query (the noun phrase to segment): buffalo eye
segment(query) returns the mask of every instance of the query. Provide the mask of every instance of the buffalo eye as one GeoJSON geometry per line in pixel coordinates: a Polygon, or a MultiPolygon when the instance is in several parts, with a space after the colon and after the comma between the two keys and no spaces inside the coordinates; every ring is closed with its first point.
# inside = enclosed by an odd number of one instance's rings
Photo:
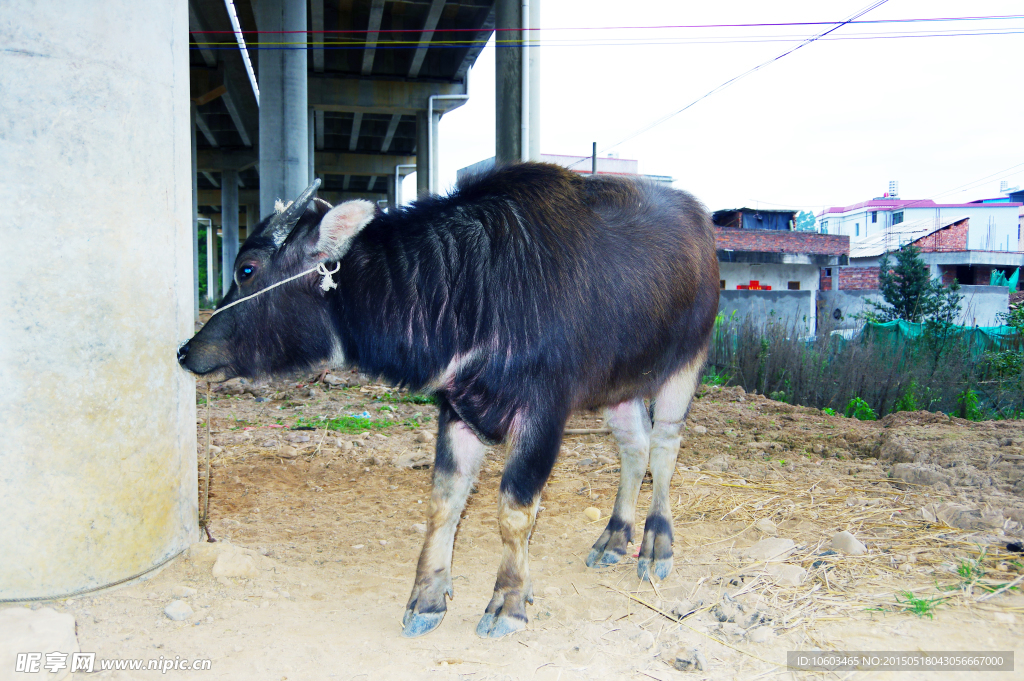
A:
{"type": "Polygon", "coordinates": [[[239,268],[237,272],[237,276],[239,283],[241,283],[247,280],[255,274],[256,269],[255,265],[250,264],[246,264],[239,268]]]}

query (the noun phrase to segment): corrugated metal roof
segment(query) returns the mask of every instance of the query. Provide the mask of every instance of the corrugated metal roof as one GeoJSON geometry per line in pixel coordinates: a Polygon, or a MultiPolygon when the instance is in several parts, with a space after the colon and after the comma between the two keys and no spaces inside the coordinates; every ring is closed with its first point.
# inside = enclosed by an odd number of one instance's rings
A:
{"type": "Polygon", "coordinates": [[[927,218],[903,222],[893,226],[888,229],[855,241],[851,240],[849,258],[856,258],[880,256],[886,251],[886,246],[893,250],[931,234],[943,228],[969,218],[969,216],[962,215],[953,217],[943,217],[937,224],[935,218],[927,218]]]}

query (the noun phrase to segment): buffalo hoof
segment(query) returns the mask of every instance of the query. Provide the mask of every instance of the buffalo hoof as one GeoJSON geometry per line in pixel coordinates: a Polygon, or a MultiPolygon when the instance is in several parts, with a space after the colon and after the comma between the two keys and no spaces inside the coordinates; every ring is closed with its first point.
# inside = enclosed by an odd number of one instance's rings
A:
{"type": "Polygon", "coordinates": [[[528,622],[525,607],[526,603],[533,603],[532,589],[528,587],[524,590],[512,588],[496,588],[495,592],[476,628],[477,635],[483,638],[500,638],[525,628],[528,622]]]}
{"type": "Polygon", "coordinates": [[[591,550],[585,562],[588,568],[599,568],[614,565],[620,562],[624,556],[624,552],[618,551],[614,549],[601,549],[595,548],[591,550]]]}
{"type": "MultiPolygon", "coordinates": [[[[666,579],[671,572],[673,565],[673,559],[670,555],[667,559],[655,559],[653,562],[653,575],[660,581],[666,579]]],[[[648,558],[639,558],[638,563],[637,572],[638,576],[641,581],[654,581],[651,577],[652,571],[652,561],[648,558]]]]}
{"type": "Polygon", "coordinates": [[[527,621],[525,617],[497,614],[485,613],[477,625],[476,632],[479,637],[497,639],[524,629],[527,625],[527,621]]]}
{"type": "Polygon", "coordinates": [[[585,562],[588,567],[595,568],[605,567],[619,563],[625,556],[631,533],[631,526],[612,515],[606,528],[594,545],[585,562]]]}
{"type": "Polygon", "coordinates": [[[432,631],[439,626],[444,617],[445,612],[421,613],[414,613],[407,611],[403,623],[404,627],[402,632],[402,636],[408,638],[413,638],[422,636],[432,631]]]}
{"type": "Polygon", "coordinates": [[[667,578],[673,568],[672,530],[670,521],[661,516],[649,516],[646,522],[644,534],[638,558],[637,575],[643,581],[653,581],[653,576],[662,581],[667,578]]]}

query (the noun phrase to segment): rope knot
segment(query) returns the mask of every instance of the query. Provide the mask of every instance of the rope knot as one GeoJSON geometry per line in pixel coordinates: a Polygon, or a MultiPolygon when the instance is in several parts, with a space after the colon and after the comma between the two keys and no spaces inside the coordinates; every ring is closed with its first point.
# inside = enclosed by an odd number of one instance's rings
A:
{"type": "Polygon", "coordinates": [[[331,275],[338,272],[340,268],[340,262],[338,262],[333,270],[328,271],[323,262],[317,266],[316,271],[323,277],[320,284],[320,287],[325,293],[330,290],[337,288],[337,284],[333,279],[331,275]]]}

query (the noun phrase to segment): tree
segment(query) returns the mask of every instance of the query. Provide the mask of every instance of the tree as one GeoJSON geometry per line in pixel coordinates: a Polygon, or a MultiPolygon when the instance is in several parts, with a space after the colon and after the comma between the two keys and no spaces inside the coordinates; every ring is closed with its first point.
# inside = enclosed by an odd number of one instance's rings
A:
{"type": "Polygon", "coordinates": [[[800,211],[797,215],[795,221],[795,231],[815,231],[815,217],[813,213],[806,211],[800,211]]]}
{"type": "Polygon", "coordinates": [[[891,264],[889,252],[883,255],[880,262],[879,285],[885,303],[870,302],[877,312],[873,314],[880,321],[904,320],[911,322],[930,322],[948,325],[953,323],[959,311],[961,298],[959,282],[955,281],[948,288],[931,279],[928,267],[920,257],[920,248],[910,244],[903,247],[897,252],[895,265],[891,264]]]}

